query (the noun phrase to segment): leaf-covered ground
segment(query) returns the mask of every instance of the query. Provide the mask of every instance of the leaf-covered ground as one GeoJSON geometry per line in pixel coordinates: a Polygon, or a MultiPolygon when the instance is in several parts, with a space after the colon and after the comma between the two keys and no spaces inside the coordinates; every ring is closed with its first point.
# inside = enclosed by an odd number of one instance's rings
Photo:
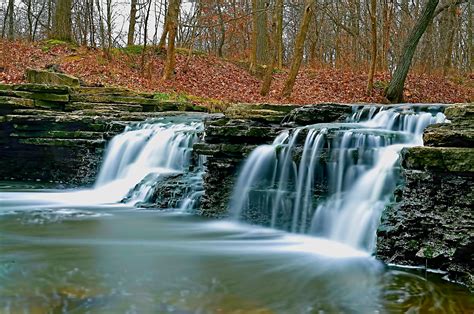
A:
{"type": "MultiPolygon", "coordinates": [[[[113,49],[109,59],[101,49],[76,47],[50,42],[31,43],[18,41],[12,42],[0,40],[0,83],[17,83],[25,81],[24,72],[27,67],[44,68],[54,65],[55,69],[77,76],[87,85],[106,85],[121,86],[143,91],[183,93],[203,98],[217,99],[226,102],[262,102],[307,104],[321,102],[332,102],[355,103],[366,102],[381,103],[385,102],[382,92],[390,78],[388,74],[378,73],[375,78],[376,89],[371,97],[365,95],[367,75],[364,71],[358,72],[335,69],[316,69],[308,67],[303,69],[297,79],[292,98],[280,100],[279,95],[286,76],[286,70],[276,72],[270,94],[267,98],[259,95],[260,80],[251,74],[242,66],[237,63],[202,54],[194,54],[190,57],[186,52],[177,54],[176,77],[171,81],[164,83],[161,79],[164,58],[151,47],[145,60],[145,71],[141,68],[142,61],[140,49],[113,49]]],[[[411,74],[406,84],[405,97],[406,102],[443,103],[466,102],[474,101],[474,93],[473,74],[467,77],[445,78],[440,75],[411,74]]]]}

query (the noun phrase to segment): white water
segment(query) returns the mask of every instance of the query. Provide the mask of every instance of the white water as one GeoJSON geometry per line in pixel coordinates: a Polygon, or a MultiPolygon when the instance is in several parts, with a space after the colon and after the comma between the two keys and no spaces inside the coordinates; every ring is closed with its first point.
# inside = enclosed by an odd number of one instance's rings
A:
{"type": "MultiPolygon", "coordinates": [[[[132,205],[145,201],[150,197],[157,182],[170,175],[188,172],[191,162],[192,145],[198,141],[199,134],[203,129],[202,122],[175,123],[167,122],[148,123],[146,122],[129,127],[121,134],[114,137],[108,145],[98,177],[92,189],[84,189],[65,192],[41,193],[1,193],[0,198],[2,202],[15,201],[18,207],[25,208],[25,205],[43,203],[51,207],[55,204],[59,207],[63,204],[82,206],[106,204],[116,204],[122,202],[132,205]]],[[[183,209],[190,209],[200,195],[195,195],[195,188],[199,188],[199,182],[192,182],[188,190],[191,201],[183,200],[186,205],[183,209]]],[[[196,175],[195,181],[199,181],[196,175]]]]}
{"type": "Polygon", "coordinates": [[[421,107],[413,106],[398,106],[385,109],[371,106],[356,110],[347,123],[316,125],[295,129],[291,134],[284,132],[277,137],[272,145],[259,146],[252,152],[246,161],[239,176],[230,204],[230,209],[235,217],[298,233],[308,233],[349,245],[356,248],[370,251],[374,248],[375,234],[381,212],[389,201],[400,178],[397,167],[400,152],[403,147],[422,145],[422,134],[427,124],[445,122],[445,116],[434,109],[429,109],[434,112],[420,111],[421,107]],[[326,185],[328,191],[323,191],[326,185]]]}

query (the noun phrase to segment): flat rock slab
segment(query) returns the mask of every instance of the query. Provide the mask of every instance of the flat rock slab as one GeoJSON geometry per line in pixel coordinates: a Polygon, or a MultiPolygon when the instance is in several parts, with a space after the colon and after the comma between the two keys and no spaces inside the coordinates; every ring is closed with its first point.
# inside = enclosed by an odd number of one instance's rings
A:
{"type": "Polygon", "coordinates": [[[302,126],[320,123],[326,123],[341,122],[343,121],[352,114],[353,107],[350,105],[331,103],[321,103],[323,104],[309,105],[305,106],[295,109],[288,114],[282,122],[284,124],[292,126],[302,126]]]}
{"type": "Polygon", "coordinates": [[[429,126],[425,129],[423,136],[424,143],[426,146],[437,147],[474,147],[474,128],[464,128],[460,125],[447,123],[448,124],[437,124],[429,126]]]}
{"type": "Polygon", "coordinates": [[[43,84],[59,85],[63,85],[71,87],[79,87],[80,83],[79,79],[73,76],[61,73],[52,72],[44,70],[32,69],[27,69],[26,72],[27,81],[30,83],[43,84]]]}
{"type": "Polygon", "coordinates": [[[435,147],[414,147],[402,149],[402,164],[405,169],[416,170],[424,170],[450,172],[474,172],[474,148],[435,147]]]}
{"type": "Polygon", "coordinates": [[[5,91],[18,91],[35,92],[44,93],[65,94],[69,94],[71,90],[69,86],[61,85],[39,84],[28,83],[26,84],[0,84],[0,90],[5,91]]]}

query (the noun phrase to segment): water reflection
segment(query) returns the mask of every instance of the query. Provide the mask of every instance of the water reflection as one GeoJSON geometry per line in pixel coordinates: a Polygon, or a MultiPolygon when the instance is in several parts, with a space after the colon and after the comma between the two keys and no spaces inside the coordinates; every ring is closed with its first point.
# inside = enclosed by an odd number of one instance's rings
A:
{"type": "Polygon", "coordinates": [[[389,270],[365,253],[326,240],[227,222],[211,222],[190,216],[131,209],[124,206],[49,209],[38,205],[36,211],[9,211],[7,205],[0,200],[3,213],[0,218],[0,313],[318,313],[322,311],[333,313],[386,313],[403,311],[461,313],[471,310],[470,295],[456,286],[404,272],[389,270]]]}

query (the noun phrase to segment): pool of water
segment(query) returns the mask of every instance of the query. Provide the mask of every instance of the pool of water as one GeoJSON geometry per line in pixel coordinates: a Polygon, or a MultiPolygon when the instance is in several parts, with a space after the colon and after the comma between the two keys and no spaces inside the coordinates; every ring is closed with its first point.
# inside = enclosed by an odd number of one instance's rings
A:
{"type": "Polygon", "coordinates": [[[462,287],[441,280],[439,275],[403,271],[387,267],[365,253],[331,241],[308,236],[301,236],[273,230],[231,222],[206,220],[174,211],[141,210],[120,205],[102,206],[49,204],[41,200],[51,190],[35,190],[39,200],[30,197],[27,202],[21,197],[35,185],[3,184],[0,188],[0,313],[288,313],[386,313],[411,311],[425,313],[468,313],[473,311],[472,295],[462,287]]]}

